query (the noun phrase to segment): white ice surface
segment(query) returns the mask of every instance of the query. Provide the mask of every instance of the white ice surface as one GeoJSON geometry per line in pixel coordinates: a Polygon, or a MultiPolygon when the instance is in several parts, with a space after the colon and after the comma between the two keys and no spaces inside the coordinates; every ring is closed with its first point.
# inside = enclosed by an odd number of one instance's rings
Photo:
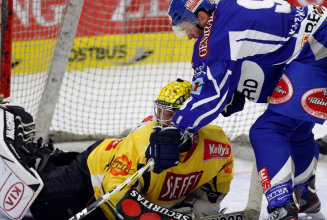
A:
{"type": "MultiPolygon", "coordinates": [[[[221,207],[228,207],[227,213],[242,210],[246,207],[248,196],[251,175],[252,165],[252,161],[239,158],[235,156],[235,170],[236,174],[233,180],[231,185],[231,189],[229,193],[223,201],[221,207]]],[[[327,156],[320,155],[316,176],[316,182],[317,192],[322,204],[322,212],[327,218],[327,156]]],[[[66,143],[54,145],[57,147],[62,149],[76,151],[80,151],[88,146],[94,142],[90,141],[91,142],[84,142],[66,143]]],[[[323,125],[317,125],[314,129],[315,138],[319,138],[327,134],[327,122],[323,125]]],[[[263,198],[261,213],[260,218],[261,219],[267,216],[267,202],[265,198],[263,198]]],[[[26,216],[22,219],[27,220],[33,220],[33,218],[29,212],[28,212],[26,216]]],[[[8,219],[0,210],[0,220],[8,220],[8,219]]]]}
{"type": "MultiPolygon", "coordinates": [[[[242,210],[246,207],[249,189],[251,173],[252,165],[252,161],[236,158],[235,159],[235,168],[236,174],[232,183],[230,192],[223,201],[221,207],[228,207],[227,213],[242,210]]],[[[319,162],[317,172],[317,178],[316,183],[318,195],[321,201],[322,205],[322,213],[327,217],[327,189],[326,185],[327,181],[327,156],[322,156],[322,161],[319,162]]],[[[266,207],[267,207],[267,203],[265,198],[263,198],[262,207],[261,212],[260,219],[264,218],[267,214],[266,207]]],[[[33,220],[29,212],[28,212],[24,220],[33,220]]],[[[0,213],[0,220],[8,220],[1,211],[0,213]]]]}

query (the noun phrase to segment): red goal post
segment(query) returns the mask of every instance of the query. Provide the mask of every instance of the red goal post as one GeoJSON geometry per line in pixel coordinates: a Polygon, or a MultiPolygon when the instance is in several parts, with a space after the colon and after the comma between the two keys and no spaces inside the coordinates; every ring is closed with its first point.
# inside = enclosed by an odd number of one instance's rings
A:
{"type": "Polygon", "coordinates": [[[13,10],[13,0],[0,0],[1,8],[1,28],[0,45],[1,57],[0,61],[1,69],[1,73],[0,94],[1,98],[8,98],[10,95],[10,89],[11,71],[12,39],[12,32],[13,10]]]}

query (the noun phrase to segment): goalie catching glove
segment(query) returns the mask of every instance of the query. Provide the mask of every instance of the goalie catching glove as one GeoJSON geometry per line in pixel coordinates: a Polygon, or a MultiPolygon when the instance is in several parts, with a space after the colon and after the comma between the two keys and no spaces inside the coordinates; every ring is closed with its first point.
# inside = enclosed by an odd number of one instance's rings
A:
{"type": "Polygon", "coordinates": [[[180,130],[173,127],[169,127],[164,129],[161,127],[157,126],[153,127],[154,131],[150,137],[150,144],[146,150],[146,154],[147,162],[151,158],[153,158],[155,163],[154,167],[153,172],[158,174],[165,170],[178,165],[179,161],[179,145],[181,137],[180,130]]]}

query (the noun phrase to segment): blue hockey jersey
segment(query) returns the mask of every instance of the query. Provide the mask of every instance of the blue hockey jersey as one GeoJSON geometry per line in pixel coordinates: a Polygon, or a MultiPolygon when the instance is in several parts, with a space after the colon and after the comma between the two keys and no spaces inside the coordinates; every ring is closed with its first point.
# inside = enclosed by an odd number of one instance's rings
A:
{"type": "Polygon", "coordinates": [[[261,1],[245,0],[221,0],[196,43],[195,42],[192,63],[194,71],[193,80],[193,90],[190,97],[179,110],[173,120],[173,124],[184,132],[194,133],[207,124],[214,120],[224,108],[226,104],[231,98],[235,90],[242,92],[251,102],[266,103],[271,95],[285,68],[293,60],[310,65],[327,56],[327,33],[326,8],[320,6],[292,7],[286,1],[278,0],[265,0],[261,1]]]}

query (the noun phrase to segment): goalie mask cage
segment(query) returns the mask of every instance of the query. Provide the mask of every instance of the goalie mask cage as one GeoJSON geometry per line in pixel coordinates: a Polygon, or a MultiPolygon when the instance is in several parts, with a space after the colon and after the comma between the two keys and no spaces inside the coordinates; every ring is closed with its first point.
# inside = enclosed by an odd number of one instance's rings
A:
{"type": "MultiPolygon", "coordinates": [[[[153,102],[162,87],[170,82],[179,78],[191,81],[193,73],[191,66],[191,58],[194,41],[181,40],[171,31],[169,19],[166,14],[170,0],[25,0],[13,0],[11,80],[11,100],[22,104],[35,118],[38,123],[39,136],[46,137],[50,135],[56,142],[71,141],[94,140],[111,137],[123,137],[131,128],[136,126],[145,117],[153,113],[153,102]]],[[[244,110],[227,118],[219,116],[213,123],[222,127],[232,141],[243,135],[246,141],[251,125],[266,108],[265,104],[261,105],[247,102],[244,110]]]]}

